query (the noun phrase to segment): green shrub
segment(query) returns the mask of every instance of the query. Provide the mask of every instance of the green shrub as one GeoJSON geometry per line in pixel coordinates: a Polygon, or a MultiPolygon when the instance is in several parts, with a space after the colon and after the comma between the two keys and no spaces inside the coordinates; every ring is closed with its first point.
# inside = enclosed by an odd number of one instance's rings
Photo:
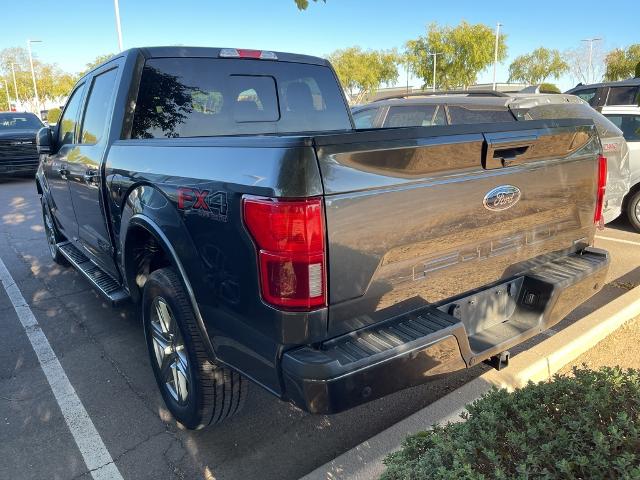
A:
{"type": "Polygon", "coordinates": [[[561,91],[555,84],[551,83],[543,83],[541,84],[540,85],[540,93],[561,93],[561,91]]]}
{"type": "Polygon", "coordinates": [[[57,123],[61,115],[61,109],[59,108],[53,108],[47,111],[47,121],[49,124],[53,124],[57,123]]]}
{"type": "Polygon", "coordinates": [[[604,368],[598,371],[574,368],[574,377],[555,376],[553,381],[528,385],[511,393],[496,388],[469,406],[463,417],[466,421],[439,426],[406,439],[401,450],[390,455],[384,460],[387,468],[382,478],[386,480],[445,479],[640,479],[640,371],[634,370],[623,371],[619,368],[604,368]]]}

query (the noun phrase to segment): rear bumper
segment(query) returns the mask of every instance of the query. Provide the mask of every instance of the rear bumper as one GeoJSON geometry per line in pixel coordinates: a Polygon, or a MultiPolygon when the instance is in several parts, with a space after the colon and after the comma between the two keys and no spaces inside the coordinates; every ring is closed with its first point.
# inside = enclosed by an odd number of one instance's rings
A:
{"type": "Polygon", "coordinates": [[[323,343],[319,348],[303,347],[284,353],[282,365],[287,398],[304,410],[315,413],[336,413],[405,388],[421,384],[437,376],[474,365],[520,343],[553,326],[602,287],[608,270],[609,254],[602,250],[587,247],[584,251],[533,267],[527,274],[441,305],[430,305],[393,319],[361,329],[323,343]]]}

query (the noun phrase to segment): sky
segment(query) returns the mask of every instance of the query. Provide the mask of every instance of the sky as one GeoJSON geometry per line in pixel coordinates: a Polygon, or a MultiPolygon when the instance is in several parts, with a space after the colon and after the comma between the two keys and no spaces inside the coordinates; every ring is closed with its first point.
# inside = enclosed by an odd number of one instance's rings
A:
{"type": "MultiPolygon", "coordinates": [[[[583,38],[602,37],[601,47],[604,51],[640,42],[640,0],[621,0],[605,4],[593,1],[541,0],[521,2],[398,0],[393,1],[357,0],[328,0],[324,3],[311,3],[307,11],[299,11],[292,0],[256,0],[234,1],[206,0],[119,0],[124,48],[160,45],[184,45],[249,48],[284,51],[324,56],[336,49],[357,45],[366,49],[402,48],[406,41],[424,34],[428,23],[455,25],[463,20],[495,26],[496,22],[502,23],[501,31],[507,35],[508,58],[497,68],[497,82],[507,81],[509,63],[517,56],[541,46],[563,50],[579,47],[583,38]]],[[[41,61],[57,64],[66,71],[77,72],[98,55],[117,52],[118,48],[113,0],[28,0],[12,1],[4,0],[0,9],[0,48],[26,45],[27,38],[43,40],[33,45],[34,53],[41,61]]],[[[565,91],[577,82],[568,75],[555,82],[565,91]]],[[[492,82],[492,67],[479,74],[478,83],[492,82]]],[[[403,71],[397,83],[403,85],[407,79],[403,71]]],[[[410,84],[419,85],[420,81],[412,78],[410,84]]]]}

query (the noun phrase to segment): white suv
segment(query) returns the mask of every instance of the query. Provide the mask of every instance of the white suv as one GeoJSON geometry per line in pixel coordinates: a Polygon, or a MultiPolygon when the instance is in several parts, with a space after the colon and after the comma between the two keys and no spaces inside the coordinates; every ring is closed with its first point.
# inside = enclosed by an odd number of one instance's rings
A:
{"type": "Polygon", "coordinates": [[[606,106],[602,107],[602,114],[606,117],[619,128],[621,129],[626,140],[629,151],[630,183],[630,190],[625,199],[625,203],[624,207],[629,220],[633,227],[640,232],[640,106],[628,106],[606,106]]]}

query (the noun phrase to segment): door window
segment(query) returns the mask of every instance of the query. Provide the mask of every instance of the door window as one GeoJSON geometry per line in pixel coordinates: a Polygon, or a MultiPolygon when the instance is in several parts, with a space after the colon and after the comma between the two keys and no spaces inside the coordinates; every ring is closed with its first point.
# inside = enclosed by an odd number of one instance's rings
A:
{"type": "Polygon", "coordinates": [[[75,131],[78,120],[80,103],[81,103],[84,84],[82,84],[72,93],[62,116],[59,121],[58,140],[58,146],[60,147],[67,144],[71,144],[75,142],[75,131]]]}
{"type": "Polygon", "coordinates": [[[606,117],[613,122],[616,126],[622,130],[625,141],[640,141],[640,115],[607,114],[606,117]]]}
{"type": "Polygon", "coordinates": [[[468,105],[449,105],[448,107],[451,125],[462,124],[498,123],[501,122],[512,122],[516,120],[506,107],[497,107],[493,108],[484,106],[480,107],[468,105]]]}
{"type": "Polygon", "coordinates": [[[94,78],[86,105],[80,138],[82,144],[94,144],[99,142],[104,132],[111,105],[111,101],[115,87],[117,70],[115,68],[99,75],[94,78]]]}
{"type": "Polygon", "coordinates": [[[607,101],[607,105],[638,105],[638,102],[640,99],[638,96],[639,92],[639,86],[623,86],[621,87],[611,87],[607,101]]]}
{"type": "Polygon", "coordinates": [[[596,95],[597,91],[594,87],[590,89],[584,89],[573,92],[573,94],[577,96],[591,105],[595,105],[596,95]]]}
{"type": "Polygon", "coordinates": [[[353,117],[356,129],[363,129],[374,128],[374,121],[377,115],[378,109],[376,108],[370,108],[368,109],[360,110],[357,112],[353,113],[353,117]]]}
{"type": "Polygon", "coordinates": [[[394,106],[390,107],[387,117],[384,123],[384,127],[400,127],[423,126],[430,126],[434,125],[434,118],[437,107],[437,105],[410,105],[408,106],[394,106]]]}

